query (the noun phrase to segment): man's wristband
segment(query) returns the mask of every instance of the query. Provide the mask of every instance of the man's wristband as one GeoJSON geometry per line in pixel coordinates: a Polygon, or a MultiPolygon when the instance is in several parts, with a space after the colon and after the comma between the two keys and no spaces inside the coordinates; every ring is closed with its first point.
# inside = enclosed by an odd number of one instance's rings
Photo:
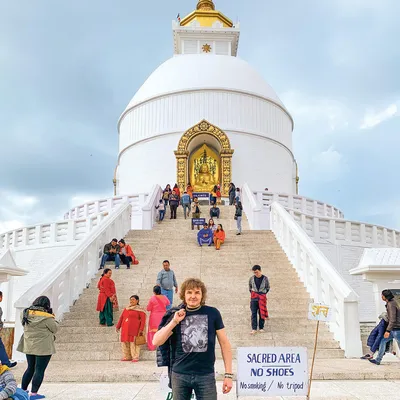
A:
{"type": "Polygon", "coordinates": [[[233,379],[234,375],[230,373],[225,373],[224,376],[224,378],[229,379],[233,379]]]}

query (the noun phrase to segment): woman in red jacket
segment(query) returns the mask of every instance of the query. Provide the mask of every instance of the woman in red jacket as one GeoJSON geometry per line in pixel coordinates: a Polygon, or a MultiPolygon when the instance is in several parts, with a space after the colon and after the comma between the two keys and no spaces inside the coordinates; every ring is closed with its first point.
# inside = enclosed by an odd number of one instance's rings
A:
{"type": "Polygon", "coordinates": [[[115,285],[114,281],[111,279],[112,273],[112,269],[106,268],[103,273],[99,281],[97,286],[99,290],[98,300],[97,305],[97,310],[99,313],[100,325],[105,326],[113,326],[113,308],[117,308],[117,301],[115,285]]]}
{"type": "Polygon", "coordinates": [[[127,361],[138,362],[140,354],[140,346],[136,342],[137,336],[144,336],[145,334],[146,313],[139,305],[139,298],[136,294],[130,297],[130,303],[123,311],[116,327],[117,332],[121,331],[121,338],[120,336],[123,354],[121,361],[127,361]]]}

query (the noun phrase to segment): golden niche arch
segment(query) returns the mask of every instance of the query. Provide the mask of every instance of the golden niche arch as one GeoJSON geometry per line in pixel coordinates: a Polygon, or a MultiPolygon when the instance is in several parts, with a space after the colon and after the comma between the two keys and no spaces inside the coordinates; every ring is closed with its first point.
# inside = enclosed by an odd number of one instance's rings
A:
{"type": "Polygon", "coordinates": [[[210,135],[218,141],[220,148],[219,152],[220,160],[220,176],[219,176],[222,194],[224,195],[228,195],[229,185],[232,179],[232,156],[234,151],[231,147],[229,139],[225,133],[222,130],[203,119],[202,121],[192,127],[183,134],[178,144],[178,149],[174,152],[177,160],[177,183],[181,191],[185,190],[189,179],[189,160],[190,154],[189,149],[189,145],[192,140],[199,135],[210,135]]]}

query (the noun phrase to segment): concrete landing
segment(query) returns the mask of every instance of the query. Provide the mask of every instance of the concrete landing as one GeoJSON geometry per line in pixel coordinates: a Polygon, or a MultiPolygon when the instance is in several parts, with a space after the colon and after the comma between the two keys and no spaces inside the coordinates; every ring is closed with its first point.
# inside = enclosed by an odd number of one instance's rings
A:
{"type": "MultiPolygon", "coordinates": [[[[64,361],[51,361],[46,373],[45,382],[52,382],[62,383],[71,382],[110,382],[129,383],[141,381],[158,381],[161,373],[167,369],[164,368],[157,368],[154,362],[146,361],[142,361],[138,363],[134,363],[115,361],[80,361],[71,361],[67,363],[64,361]]],[[[400,362],[397,361],[383,364],[376,366],[365,360],[349,359],[317,359],[314,370],[314,378],[317,380],[400,380],[400,362]]],[[[25,369],[25,364],[21,363],[13,370],[18,382],[19,382],[25,369]]],[[[217,360],[216,365],[216,371],[220,378],[224,372],[224,368],[222,360],[217,360]]],[[[236,364],[234,361],[233,370],[236,371],[236,364]]]]}

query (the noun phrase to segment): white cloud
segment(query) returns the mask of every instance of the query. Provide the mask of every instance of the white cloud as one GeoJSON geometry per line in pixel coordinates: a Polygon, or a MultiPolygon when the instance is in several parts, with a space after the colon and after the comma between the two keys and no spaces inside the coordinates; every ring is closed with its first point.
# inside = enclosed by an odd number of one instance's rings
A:
{"type": "Polygon", "coordinates": [[[382,111],[377,112],[373,110],[367,110],[364,116],[364,118],[360,126],[360,129],[371,129],[385,121],[390,119],[396,116],[400,116],[400,102],[396,103],[390,104],[387,108],[382,111]]]}
{"type": "Polygon", "coordinates": [[[311,167],[313,172],[312,177],[315,180],[326,182],[330,182],[338,180],[343,174],[347,169],[347,165],[346,161],[341,153],[336,150],[332,146],[326,150],[312,157],[311,162],[311,167]]]}
{"type": "Polygon", "coordinates": [[[326,98],[316,97],[312,97],[306,94],[301,93],[297,91],[288,91],[281,96],[285,105],[294,118],[296,124],[307,124],[319,122],[325,124],[328,130],[332,132],[333,131],[347,128],[349,124],[350,113],[348,107],[341,102],[326,98]]]}

